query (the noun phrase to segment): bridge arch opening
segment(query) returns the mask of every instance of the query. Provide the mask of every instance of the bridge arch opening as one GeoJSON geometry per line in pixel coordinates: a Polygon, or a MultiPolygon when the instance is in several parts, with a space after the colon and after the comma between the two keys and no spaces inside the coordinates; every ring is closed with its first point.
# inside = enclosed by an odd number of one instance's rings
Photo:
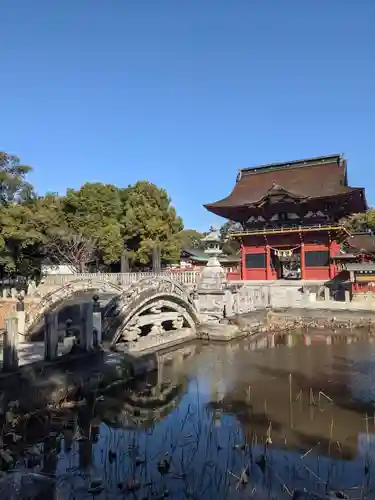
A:
{"type": "Polygon", "coordinates": [[[104,316],[105,334],[113,346],[119,343],[136,342],[145,337],[156,336],[184,328],[191,328],[194,332],[198,321],[198,313],[193,299],[184,287],[170,279],[161,277],[150,279],[142,280],[135,284],[111,302],[104,316]]]}
{"type": "MultiPolygon", "coordinates": [[[[101,280],[89,279],[79,279],[70,282],[43,296],[41,300],[32,305],[30,309],[26,312],[26,318],[25,331],[27,335],[33,339],[43,335],[43,330],[44,314],[49,312],[60,311],[67,308],[77,308],[76,314],[79,316],[79,302],[92,300],[93,295],[98,294],[101,298],[108,297],[107,301],[116,296],[120,295],[125,291],[122,286],[101,280]]],[[[64,314],[62,314],[62,320],[64,320],[64,314]]]]}

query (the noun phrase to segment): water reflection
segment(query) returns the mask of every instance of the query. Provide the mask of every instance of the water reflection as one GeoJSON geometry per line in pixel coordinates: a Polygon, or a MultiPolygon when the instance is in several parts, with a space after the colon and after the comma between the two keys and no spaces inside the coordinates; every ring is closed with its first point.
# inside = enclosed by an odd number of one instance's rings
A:
{"type": "MultiPolygon", "coordinates": [[[[113,388],[103,397],[95,398],[76,410],[55,416],[60,423],[40,448],[40,461],[28,466],[34,471],[56,476],[53,492],[59,500],[93,498],[117,499],[129,496],[136,499],[181,498],[201,499],[220,498],[339,498],[373,498],[374,474],[372,459],[375,455],[374,372],[375,368],[373,339],[364,332],[353,332],[349,337],[338,331],[329,336],[320,331],[302,335],[269,335],[227,344],[193,344],[174,351],[158,354],[157,370],[143,379],[122,387],[113,388]]],[[[23,456],[19,465],[27,464],[23,456]]]]}
{"type": "Polygon", "coordinates": [[[127,429],[146,429],[152,427],[156,423],[169,415],[179,404],[188,387],[188,378],[185,372],[185,368],[188,361],[195,353],[197,345],[189,345],[177,350],[157,354],[157,370],[146,375],[121,389],[115,388],[107,392],[105,398],[96,405],[98,414],[106,424],[127,429]]]}

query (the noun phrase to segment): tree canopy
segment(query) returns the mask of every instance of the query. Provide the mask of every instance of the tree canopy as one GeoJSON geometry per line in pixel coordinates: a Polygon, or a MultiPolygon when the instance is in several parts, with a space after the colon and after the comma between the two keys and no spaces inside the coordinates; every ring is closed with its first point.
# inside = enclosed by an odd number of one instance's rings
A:
{"type": "Polygon", "coordinates": [[[341,223],[352,233],[366,231],[370,230],[371,231],[375,231],[375,209],[371,208],[365,212],[353,214],[341,220],[341,223]]]}
{"type": "Polygon", "coordinates": [[[228,221],[222,225],[220,229],[221,236],[223,243],[223,248],[222,248],[224,253],[230,255],[235,255],[239,252],[240,248],[240,245],[238,240],[231,239],[229,236],[231,230],[235,223],[232,221],[228,221]]]}
{"type": "Polygon", "coordinates": [[[193,229],[184,229],[178,233],[178,237],[181,249],[190,249],[192,248],[199,249],[203,248],[202,239],[206,233],[201,233],[193,229]]]}
{"type": "MultiPolygon", "coordinates": [[[[162,263],[177,262],[182,248],[203,248],[202,239],[207,233],[201,233],[193,229],[184,229],[182,219],[177,214],[165,189],[145,180],[123,187],[98,182],[85,184],[78,189],[69,188],[63,196],[53,192],[38,196],[28,178],[32,168],[22,164],[19,158],[0,152],[0,271],[2,276],[19,275],[36,277],[40,274],[41,262],[47,261],[53,264],[65,263],[76,271],[83,272],[90,268],[108,270],[111,265],[119,265],[122,256],[126,255],[133,269],[151,266],[153,249],[159,246],[162,263]]],[[[237,253],[237,243],[227,238],[231,222],[222,225],[221,232],[225,252],[230,254],[237,253]]]]}
{"type": "Polygon", "coordinates": [[[149,264],[154,245],[160,246],[162,261],[175,261],[179,259],[180,248],[178,234],[183,228],[183,221],[177,214],[166,191],[147,181],[139,181],[135,185],[119,190],[122,204],[122,215],[121,219],[123,239],[125,246],[125,250],[131,261],[141,264],[149,264]]]}
{"type": "Polygon", "coordinates": [[[34,189],[27,179],[32,167],[22,165],[19,158],[0,152],[0,268],[2,275],[21,274],[26,276],[37,275],[43,260],[71,265],[77,271],[87,270],[90,265],[105,267],[119,262],[123,254],[127,255],[132,266],[137,268],[151,264],[153,247],[160,247],[162,262],[178,261],[181,246],[183,242],[183,221],[177,214],[166,191],[147,181],[141,181],[126,187],[118,187],[110,184],[94,183],[86,183],[78,189],[67,189],[66,194],[48,193],[42,196],[36,194],[34,189]]]}

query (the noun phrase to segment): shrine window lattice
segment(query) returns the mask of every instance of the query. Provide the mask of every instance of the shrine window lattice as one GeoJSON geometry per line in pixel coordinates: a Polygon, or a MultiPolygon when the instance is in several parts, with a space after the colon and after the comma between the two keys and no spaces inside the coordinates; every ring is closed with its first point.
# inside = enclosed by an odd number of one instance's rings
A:
{"type": "Polygon", "coordinates": [[[306,251],[305,254],[305,266],[308,267],[327,267],[329,264],[329,252],[325,251],[306,251]]]}
{"type": "Polygon", "coordinates": [[[264,253],[256,253],[254,254],[246,254],[245,257],[245,267],[248,269],[264,269],[266,266],[266,257],[264,253]]]}

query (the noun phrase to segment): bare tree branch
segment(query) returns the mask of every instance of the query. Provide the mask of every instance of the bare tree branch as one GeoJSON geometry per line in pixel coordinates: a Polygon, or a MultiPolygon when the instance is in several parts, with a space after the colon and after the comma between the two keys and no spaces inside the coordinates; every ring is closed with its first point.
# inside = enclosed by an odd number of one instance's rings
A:
{"type": "Polygon", "coordinates": [[[49,240],[44,247],[46,256],[53,262],[57,264],[65,264],[71,267],[74,272],[85,272],[87,269],[87,265],[95,259],[97,249],[95,243],[91,240],[78,233],[70,233],[63,235],[53,235],[49,237],[49,240]]]}

